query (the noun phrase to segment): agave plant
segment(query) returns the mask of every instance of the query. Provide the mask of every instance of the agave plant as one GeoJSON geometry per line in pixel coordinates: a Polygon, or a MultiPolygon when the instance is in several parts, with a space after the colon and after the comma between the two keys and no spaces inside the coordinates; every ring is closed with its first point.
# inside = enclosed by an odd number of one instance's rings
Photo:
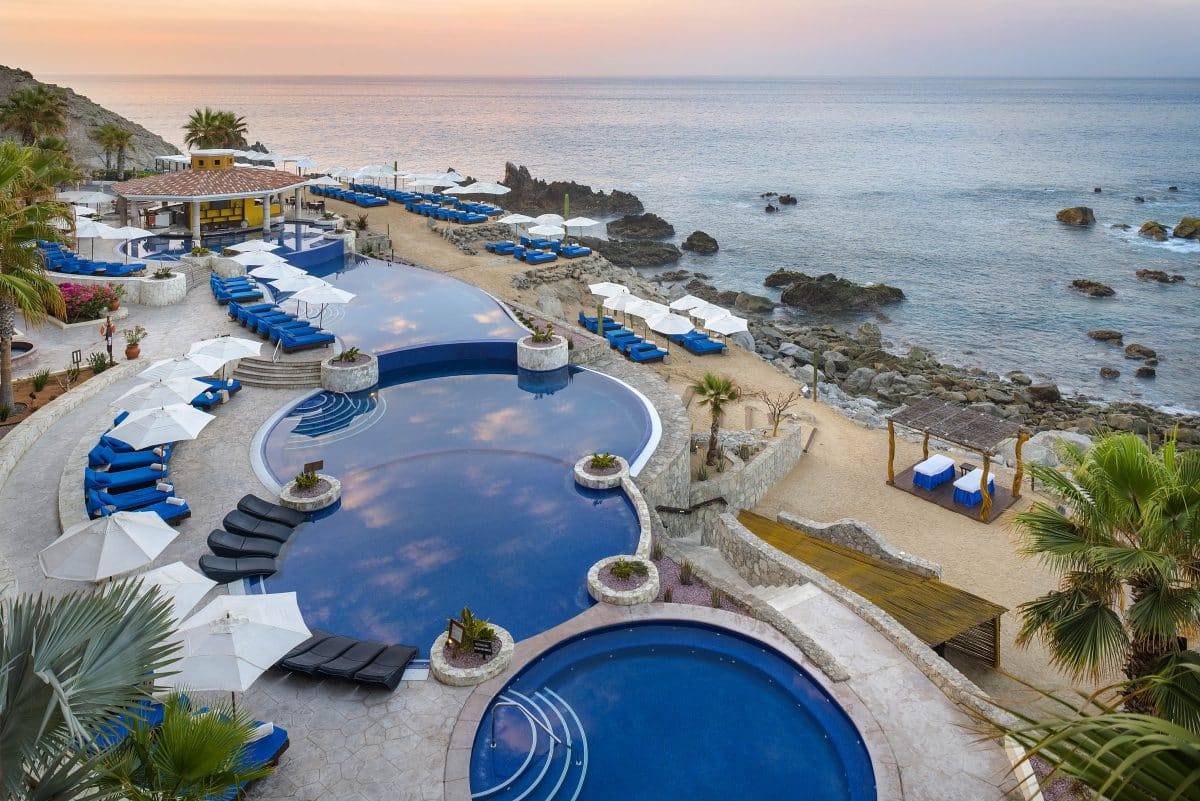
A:
{"type": "Polygon", "coordinates": [[[6,799],[66,801],[97,790],[93,755],[82,745],[116,716],[124,713],[152,691],[152,677],[172,663],[175,646],[165,642],[172,626],[171,603],[154,591],[139,596],[135,583],[119,582],[102,591],[81,592],[58,598],[24,597],[0,603],[0,793],[6,799]]]}

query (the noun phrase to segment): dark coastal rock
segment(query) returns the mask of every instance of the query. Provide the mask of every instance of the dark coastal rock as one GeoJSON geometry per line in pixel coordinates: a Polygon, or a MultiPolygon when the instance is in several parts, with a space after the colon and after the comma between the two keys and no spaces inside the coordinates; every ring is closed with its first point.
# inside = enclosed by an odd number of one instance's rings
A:
{"type": "Polygon", "coordinates": [[[786,305],[819,312],[836,312],[874,309],[882,305],[902,301],[905,295],[899,288],[883,284],[861,285],[830,273],[815,277],[800,273],[793,273],[794,278],[781,295],[781,301],[786,305]]]}
{"type": "Polygon", "coordinates": [[[1135,343],[1131,343],[1125,347],[1124,352],[1126,358],[1134,360],[1153,359],[1157,357],[1156,351],[1150,347],[1135,343]]]}
{"type": "Polygon", "coordinates": [[[1026,373],[1018,371],[1015,371],[1008,373],[1007,377],[1015,384],[1023,386],[1029,386],[1033,383],[1031,378],[1026,373]]]}
{"type": "Polygon", "coordinates": [[[1189,239],[1200,239],[1200,217],[1183,217],[1173,230],[1172,235],[1175,237],[1189,239]]]}
{"type": "Polygon", "coordinates": [[[1071,288],[1076,290],[1091,297],[1107,297],[1115,295],[1115,291],[1110,287],[1102,283],[1087,279],[1075,279],[1070,283],[1071,288]]]}
{"type": "Polygon", "coordinates": [[[1079,206],[1062,209],[1056,215],[1056,219],[1063,224],[1075,226],[1089,226],[1096,222],[1093,210],[1088,207],[1079,206]]]}
{"type": "Polygon", "coordinates": [[[782,269],[778,269],[767,276],[763,282],[764,286],[771,288],[777,288],[789,286],[797,281],[807,277],[804,273],[782,269]]]}
{"type": "Polygon", "coordinates": [[[1169,235],[1165,226],[1155,221],[1147,221],[1139,228],[1138,235],[1161,242],[1167,240],[1169,235]]]}
{"type": "Polygon", "coordinates": [[[661,267],[676,263],[682,256],[682,252],[673,244],[650,240],[610,240],[593,237],[581,237],[580,242],[598,252],[609,261],[618,266],[636,268],[661,267]]]}
{"type": "Polygon", "coordinates": [[[751,314],[765,314],[773,311],[778,305],[772,300],[766,297],[744,292],[738,292],[734,298],[731,305],[735,311],[751,314]]]}
{"type": "Polygon", "coordinates": [[[1152,378],[1156,376],[1156,367],[1143,365],[1138,367],[1135,372],[1135,376],[1139,378],[1152,378]]]}
{"type": "Polygon", "coordinates": [[[1135,196],[1134,198],[1134,202],[1139,203],[1144,203],[1145,201],[1145,197],[1143,196],[1135,196]]]}
{"type": "Polygon", "coordinates": [[[1114,368],[1105,366],[1099,369],[1099,374],[1102,378],[1110,380],[1118,378],[1120,375],[1120,371],[1114,368]]]}
{"type": "Polygon", "coordinates": [[[1139,280],[1150,281],[1167,284],[1177,283],[1185,281],[1186,277],[1181,274],[1169,274],[1164,271],[1147,269],[1140,269],[1136,271],[1136,276],[1139,280]]]}
{"type": "Polygon", "coordinates": [[[779,201],[780,205],[797,205],[797,198],[790,194],[783,194],[779,196],[779,201]]]}
{"type": "Polygon", "coordinates": [[[1110,226],[1110,228],[1118,230],[1129,230],[1133,227],[1127,223],[1115,223],[1110,226]]]}
{"type": "Polygon", "coordinates": [[[629,214],[607,224],[606,229],[609,236],[624,239],[656,239],[672,237],[675,233],[673,226],[660,216],[652,213],[635,214],[629,214]]]}
{"type": "Polygon", "coordinates": [[[1042,384],[1033,384],[1025,388],[1025,391],[1032,400],[1043,403],[1054,403],[1060,401],[1062,398],[1061,392],[1055,383],[1044,383],[1042,384]]]}
{"type": "Polygon", "coordinates": [[[1097,194],[1102,193],[1102,188],[1098,186],[1097,186],[1093,188],[1093,192],[1097,194]]]}
{"type": "Polygon", "coordinates": [[[718,242],[710,235],[703,231],[698,230],[691,233],[685,240],[682,245],[683,250],[706,255],[712,254],[718,252],[719,248],[718,242]]]}
{"type": "Polygon", "coordinates": [[[764,199],[774,197],[778,197],[778,193],[773,191],[766,192],[760,193],[760,197],[764,199]]]}
{"type": "Polygon", "coordinates": [[[779,211],[779,208],[773,204],[768,203],[764,210],[768,213],[774,213],[779,211]]]}
{"type": "Polygon", "coordinates": [[[534,178],[527,167],[507,163],[505,169],[505,174],[500,182],[511,190],[503,199],[504,207],[510,211],[534,215],[545,213],[563,213],[564,196],[569,196],[571,214],[602,217],[609,217],[630,214],[639,214],[645,210],[641,202],[634,194],[617,190],[608,193],[571,181],[548,181],[534,178]]]}
{"type": "Polygon", "coordinates": [[[1123,334],[1119,331],[1108,329],[1096,329],[1088,331],[1087,336],[1092,339],[1097,341],[1113,343],[1119,345],[1123,344],[1123,334]]]}
{"type": "Polygon", "coordinates": [[[1167,191],[1170,192],[1178,192],[1179,190],[1177,186],[1172,185],[1167,187],[1167,191]]]}

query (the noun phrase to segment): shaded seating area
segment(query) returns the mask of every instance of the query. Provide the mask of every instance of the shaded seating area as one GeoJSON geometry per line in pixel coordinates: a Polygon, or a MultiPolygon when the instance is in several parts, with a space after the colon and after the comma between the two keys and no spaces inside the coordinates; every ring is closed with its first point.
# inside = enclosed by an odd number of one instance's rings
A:
{"type": "Polygon", "coordinates": [[[931,577],[927,577],[884,562],[860,551],[833,543],[753,512],[742,511],[737,518],[743,525],[770,546],[812,567],[876,605],[941,655],[953,649],[998,669],[1000,665],[1000,618],[1007,608],[931,577]]]}
{"type": "MultiPolygon", "coordinates": [[[[599,327],[612,348],[618,351],[634,362],[642,363],[664,360],[669,354],[654,342],[637,335],[634,331],[627,329],[610,317],[605,316],[599,327]]],[[[578,317],[581,326],[594,333],[598,330],[597,318],[585,315],[581,310],[578,317]]]]}
{"type": "Polygon", "coordinates": [[[417,657],[418,648],[408,645],[388,645],[371,641],[360,641],[314,629],[311,637],[281,658],[275,667],[305,675],[335,678],[394,689],[398,686],[408,665],[417,657]]]}
{"type": "Polygon", "coordinates": [[[953,511],[989,524],[1019,499],[1023,473],[1022,446],[1029,436],[1018,424],[972,409],[929,398],[902,407],[888,418],[889,448],[886,483],[953,511]],[[898,474],[895,469],[896,427],[923,434],[923,460],[898,474]],[[992,463],[1002,442],[1015,437],[1015,473],[1010,489],[995,480],[992,463]],[[957,466],[949,456],[929,453],[931,437],[980,454],[981,465],[966,463],[957,466]]]}
{"type": "Polygon", "coordinates": [[[289,540],[305,523],[308,518],[302,513],[249,494],[239,501],[237,508],[226,515],[222,522],[223,528],[211,530],[206,541],[212,553],[200,557],[199,566],[202,573],[220,583],[228,583],[239,579],[273,574],[276,569],[275,559],[289,540]]]}

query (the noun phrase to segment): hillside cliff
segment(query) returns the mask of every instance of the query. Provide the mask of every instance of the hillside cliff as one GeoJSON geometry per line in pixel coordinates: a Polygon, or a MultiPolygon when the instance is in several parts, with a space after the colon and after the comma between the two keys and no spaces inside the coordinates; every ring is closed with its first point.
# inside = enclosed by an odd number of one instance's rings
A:
{"type": "MultiPolygon", "coordinates": [[[[79,164],[89,168],[102,168],[104,164],[104,151],[89,138],[90,130],[107,123],[115,123],[133,132],[131,146],[127,153],[127,169],[152,169],[155,156],[180,152],[177,148],[143,127],[97,104],[67,87],[59,87],[53,84],[43,84],[62,90],[67,100],[68,129],[65,138],[69,141],[73,156],[79,164]]],[[[27,71],[0,65],[0,102],[15,90],[42,84],[27,71]]],[[[9,134],[0,134],[0,137],[8,138],[9,134]]]]}

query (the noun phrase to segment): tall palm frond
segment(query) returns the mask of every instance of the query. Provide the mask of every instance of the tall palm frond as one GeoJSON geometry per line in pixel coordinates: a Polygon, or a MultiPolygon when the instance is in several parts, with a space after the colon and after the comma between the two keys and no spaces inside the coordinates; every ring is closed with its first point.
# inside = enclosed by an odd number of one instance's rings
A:
{"type": "Polygon", "coordinates": [[[13,91],[0,106],[0,129],[16,133],[24,146],[33,145],[41,136],[56,135],[65,132],[67,128],[66,113],[66,100],[61,91],[42,85],[13,91]]]}

